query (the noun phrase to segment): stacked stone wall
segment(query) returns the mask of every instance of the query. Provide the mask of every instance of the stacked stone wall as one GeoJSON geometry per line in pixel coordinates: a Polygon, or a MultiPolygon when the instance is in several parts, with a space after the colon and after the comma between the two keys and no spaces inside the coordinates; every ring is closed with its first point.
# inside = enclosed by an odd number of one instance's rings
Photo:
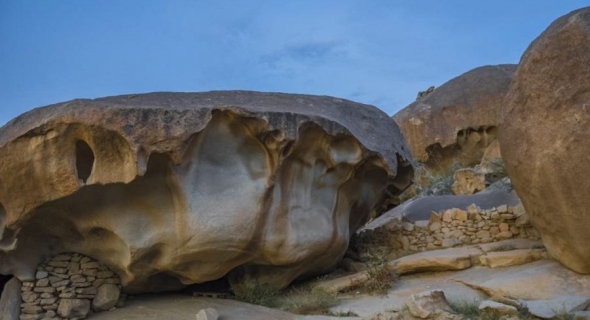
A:
{"type": "Polygon", "coordinates": [[[122,306],[125,296],[120,293],[121,286],[120,279],[116,274],[103,264],[82,255],[74,253],[67,253],[58,255],[46,261],[38,266],[34,281],[26,281],[22,283],[21,320],[56,319],[66,319],[70,320],[87,318],[93,312],[112,310],[118,306],[122,306]]]}
{"type": "Polygon", "coordinates": [[[503,205],[486,210],[481,209],[474,205],[468,206],[465,210],[457,208],[446,209],[439,212],[431,212],[429,220],[424,220],[411,222],[406,220],[395,220],[381,228],[367,231],[359,235],[357,245],[362,253],[373,247],[387,247],[392,259],[418,252],[467,245],[492,242],[517,238],[540,240],[539,233],[532,227],[528,216],[521,204],[514,207],[503,205]]]}

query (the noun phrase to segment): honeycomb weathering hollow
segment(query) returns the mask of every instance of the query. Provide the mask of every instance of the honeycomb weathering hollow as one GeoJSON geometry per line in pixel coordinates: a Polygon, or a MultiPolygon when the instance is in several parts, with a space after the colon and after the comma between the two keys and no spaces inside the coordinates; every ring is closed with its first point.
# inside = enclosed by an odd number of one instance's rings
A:
{"type": "Polygon", "coordinates": [[[177,289],[187,284],[211,281],[227,275],[234,286],[253,279],[283,288],[296,278],[327,272],[335,266],[346,250],[350,237],[371,215],[385,209],[392,198],[410,184],[413,170],[409,164],[408,150],[398,128],[389,117],[374,107],[329,97],[243,92],[211,92],[194,94],[162,93],[73,101],[34,110],[12,121],[0,130],[0,173],[4,180],[0,187],[0,200],[6,212],[0,219],[2,234],[0,257],[0,274],[15,274],[23,280],[31,279],[39,261],[62,252],[78,252],[100,261],[119,274],[127,292],[146,292],[177,289]]]}

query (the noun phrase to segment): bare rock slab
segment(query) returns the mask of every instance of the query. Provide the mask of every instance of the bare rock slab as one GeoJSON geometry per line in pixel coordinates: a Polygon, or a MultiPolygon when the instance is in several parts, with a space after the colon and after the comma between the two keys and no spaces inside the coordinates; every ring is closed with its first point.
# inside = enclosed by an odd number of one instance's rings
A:
{"type": "Polygon", "coordinates": [[[399,274],[405,274],[419,272],[440,271],[461,270],[466,269],[472,266],[472,259],[481,255],[482,251],[473,246],[466,247],[452,248],[439,250],[427,251],[403,257],[389,263],[391,269],[399,274]]]}
{"type": "Polygon", "coordinates": [[[483,266],[471,268],[459,273],[451,275],[454,280],[484,292],[490,296],[501,296],[524,300],[549,300],[564,296],[585,296],[590,297],[590,276],[578,274],[566,268],[558,262],[553,260],[540,260],[522,265],[491,269],[483,266]]]}
{"type": "Polygon", "coordinates": [[[547,259],[548,257],[546,250],[542,249],[517,249],[519,250],[514,250],[495,252],[490,252],[484,255],[480,256],[479,259],[482,265],[491,267],[492,268],[505,267],[524,264],[543,259],[547,259]]]}
{"type": "Polygon", "coordinates": [[[549,300],[543,300],[527,301],[526,306],[531,314],[542,319],[554,319],[557,315],[566,313],[569,314],[576,311],[584,311],[589,304],[590,306],[590,297],[586,296],[562,296],[549,300]]]}

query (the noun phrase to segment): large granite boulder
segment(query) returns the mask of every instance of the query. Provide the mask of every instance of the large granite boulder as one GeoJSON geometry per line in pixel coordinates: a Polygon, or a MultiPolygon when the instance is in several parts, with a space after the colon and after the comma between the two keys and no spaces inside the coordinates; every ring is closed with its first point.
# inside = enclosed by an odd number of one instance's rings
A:
{"type": "Polygon", "coordinates": [[[424,97],[409,105],[393,116],[394,120],[399,125],[415,159],[425,164],[434,172],[439,172],[447,170],[455,163],[463,167],[479,164],[487,148],[497,137],[498,117],[513,74],[517,65],[505,64],[501,65],[480,67],[467,72],[447,82],[424,97]]]}
{"type": "Polygon", "coordinates": [[[573,12],[556,20],[530,45],[522,57],[508,95],[501,125],[499,141],[506,168],[515,188],[531,218],[533,224],[541,234],[545,245],[552,255],[572,270],[582,273],[590,273],[590,142],[590,22],[590,8],[585,8],[573,12]]]}
{"type": "Polygon", "coordinates": [[[310,276],[332,270],[344,254],[351,235],[374,214],[385,210],[392,199],[410,184],[413,171],[407,146],[395,122],[375,107],[331,97],[235,91],[200,93],[156,93],[110,97],[92,100],[75,100],[33,110],[11,121],[0,130],[0,274],[12,274],[23,280],[33,280],[37,263],[61,252],[78,252],[100,261],[119,274],[126,292],[145,292],[177,289],[187,284],[207,282],[227,275],[235,288],[253,281],[284,287],[297,277],[310,276]]]}

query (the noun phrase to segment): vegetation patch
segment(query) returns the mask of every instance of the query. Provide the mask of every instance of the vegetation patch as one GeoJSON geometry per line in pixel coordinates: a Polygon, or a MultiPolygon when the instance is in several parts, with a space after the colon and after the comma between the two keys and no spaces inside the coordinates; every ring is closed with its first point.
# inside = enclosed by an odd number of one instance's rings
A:
{"type": "Polygon", "coordinates": [[[386,250],[382,248],[376,248],[367,251],[363,256],[366,261],[367,268],[365,271],[368,276],[368,280],[365,282],[364,287],[370,294],[385,294],[394,282],[398,280],[398,275],[391,271],[388,266],[389,258],[386,250]]]}
{"type": "Polygon", "coordinates": [[[234,293],[235,299],[244,302],[257,305],[264,306],[270,308],[277,308],[280,304],[279,299],[280,291],[269,285],[256,282],[244,286],[246,287],[240,291],[234,293]]]}
{"type": "Polygon", "coordinates": [[[514,250],[516,248],[514,244],[504,244],[490,250],[492,252],[501,252],[514,250]]]}
{"type": "Polygon", "coordinates": [[[481,301],[474,299],[471,300],[467,299],[452,301],[448,301],[449,304],[453,311],[462,316],[464,319],[469,320],[481,319],[478,313],[478,308],[481,301]]]}
{"type": "Polygon", "coordinates": [[[414,182],[410,188],[400,196],[401,203],[415,197],[421,197],[431,195],[453,195],[452,187],[454,180],[454,173],[462,167],[458,163],[454,163],[443,172],[435,173],[422,163],[418,162],[413,162],[414,172],[414,182]]]}
{"type": "Polygon", "coordinates": [[[270,286],[258,283],[254,283],[249,285],[243,290],[235,294],[235,299],[244,302],[299,314],[305,314],[328,315],[333,314],[329,309],[337,304],[341,298],[335,293],[331,293],[323,289],[316,288],[312,289],[308,286],[293,287],[282,292],[270,286]]]}

